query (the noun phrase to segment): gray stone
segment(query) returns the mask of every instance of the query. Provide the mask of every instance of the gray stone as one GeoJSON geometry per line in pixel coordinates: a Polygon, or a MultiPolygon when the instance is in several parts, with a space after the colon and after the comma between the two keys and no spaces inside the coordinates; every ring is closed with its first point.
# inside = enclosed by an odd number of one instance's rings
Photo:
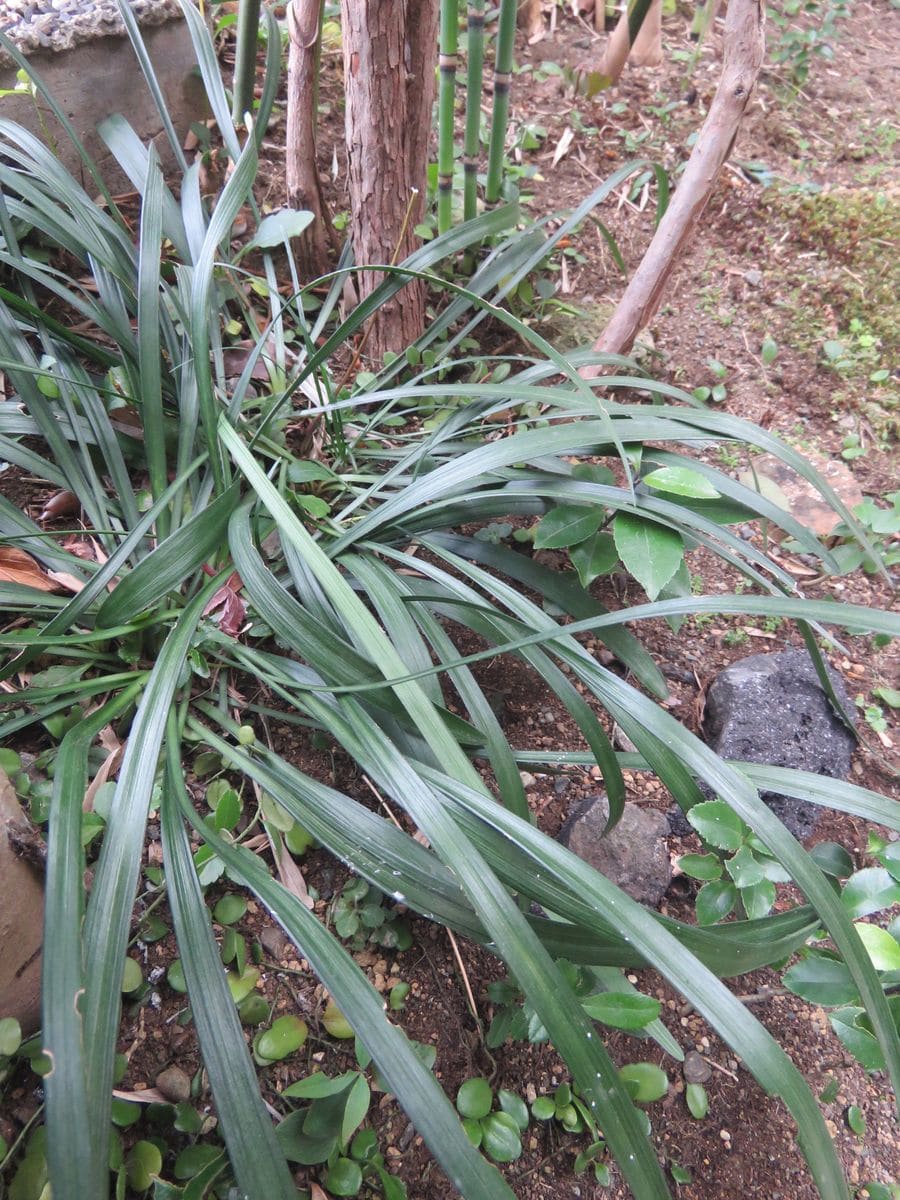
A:
{"type": "Polygon", "coordinates": [[[651,907],[657,906],[671,881],[671,867],[666,840],[670,829],[665,817],[657,811],[626,803],[621,820],[608,835],[602,836],[610,812],[607,797],[601,793],[585,800],[574,810],[558,834],[558,840],[637,901],[651,907]]]}
{"type": "MultiPolygon", "coordinates": [[[[848,778],[855,739],[832,708],[819,682],[813,662],[805,650],[790,650],[772,654],[752,655],[732,664],[718,675],[708,691],[705,724],[708,744],[724,758],[802,770],[840,779],[848,778]]],[[[819,806],[773,793],[762,793],[762,798],[795,836],[804,841],[814,830],[820,811],[819,806]]],[[[829,667],[829,675],[837,696],[848,712],[854,711],[839,674],[829,667]]]]}

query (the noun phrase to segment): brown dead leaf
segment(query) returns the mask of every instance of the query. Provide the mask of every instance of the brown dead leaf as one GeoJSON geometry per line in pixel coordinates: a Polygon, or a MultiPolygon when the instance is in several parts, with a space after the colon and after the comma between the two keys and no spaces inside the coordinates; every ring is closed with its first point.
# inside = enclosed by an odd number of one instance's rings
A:
{"type": "Polygon", "coordinates": [[[58,591],[57,584],[48,575],[33,557],[17,547],[9,546],[0,546],[0,581],[18,584],[43,591],[58,591]]]}
{"type": "Polygon", "coordinates": [[[326,1192],[316,1182],[310,1181],[310,1200],[330,1200],[330,1198],[326,1192]]]}
{"type": "Polygon", "coordinates": [[[48,575],[50,579],[60,586],[58,588],[77,594],[84,588],[85,583],[69,573],[64,572],[50,571],[48,575]]]}

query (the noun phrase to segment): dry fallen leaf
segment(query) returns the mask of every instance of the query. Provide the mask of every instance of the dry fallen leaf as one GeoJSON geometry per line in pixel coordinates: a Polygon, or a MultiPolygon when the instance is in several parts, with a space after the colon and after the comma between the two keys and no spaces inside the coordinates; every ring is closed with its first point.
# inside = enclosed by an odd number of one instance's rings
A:
{"type": "Polygon", "coordinates": [[[56,493],[47,500],[38,518],[39,522],[55,519],[62,516],[78,512],[81,506],[78,498],[73,492],[64,490],[56,493]]]}
{"type": "Polygon", "coordinates": [[[85,583],[69,573],[64,572],[48,571],[49,578],[57,584],[59,588],[77,594],[84,588],[85,583]]]}
{"type": "Polygon", "coordinates": [[[18,584],[44,591],[57,591],[57,584],[44,571],[38,562],[23,550],[12,546],[0,546],[0,581],[18,584]]]}

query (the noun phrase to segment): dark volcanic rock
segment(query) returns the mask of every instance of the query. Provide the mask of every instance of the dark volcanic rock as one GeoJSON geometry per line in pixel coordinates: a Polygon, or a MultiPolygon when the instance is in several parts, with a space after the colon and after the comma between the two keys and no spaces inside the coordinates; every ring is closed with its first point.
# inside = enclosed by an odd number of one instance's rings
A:
{"type": "Polygon", "coordinates": [[[601,793],[583,801],[571,814],[559,833],[558,840],[636,900],[651,907],[658,905],[671,880],[671,867],[666,840],[670,829],[665,817],[657,811],[626,803],[621,820],[608,835],[602,836],[609,812],[608,798],[601,793]]]}
{"type": "MultiPolygon", "coordinates": [[[[752,655],[732,664],[718,675],[708,692],[705,724],[708,744],[724,758],[803,770],[839,779],[848,778],[855,739],[834,712],[820,684],[813,663],[806,651],[792,650],[777,653],[752,655]]],[[[762,798],[797,838],[806,840],[814,830],[820,811],[816,805],[771,793],[762,793],[762,798]]],[[[840,674],[828,668],[835,692],[847,711],[853,711],[840,674]]]]}

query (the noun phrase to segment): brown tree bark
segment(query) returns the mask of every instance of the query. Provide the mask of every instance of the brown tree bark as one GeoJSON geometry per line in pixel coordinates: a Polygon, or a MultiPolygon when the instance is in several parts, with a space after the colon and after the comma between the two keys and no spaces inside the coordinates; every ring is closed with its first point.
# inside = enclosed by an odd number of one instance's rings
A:
{"type": "MultiPolygon", "coordinates": [[[[401,262],[418,244],[413,229],[423,213],[428,146],[435,86],[438,13],[438,0],[341,0],[352,243],[357,266],[401,262]]],[[[411,281],[374,315],[367,330],[367,349],[374,358],[405,348],[423,332],[425,317],[425,287],[418,281],[411,281]]],[[[361,272],[356,281],[361,299],[368,295],[382,278],[381,273],[361,272]]]]}
{"type": "MultiPolygon", "coordinates": [[[[593,348],[600,353],[623,354],[630,349],[638,333],[648,322],[657,308],[672,270],[684,246],[691,236],[711,195],[722,166],[729,156],[763,60],[765,11],[762,0],[730,0],[725,21],[723,70],[716,93],[681,180],[648,248],[609,322],[593,348]]],[[[602,367],[587,367],[581,374],[593,378],[602,372],[602,367]]]]}
{"type": "Polygon", "coordinates": [[[298,267],[301,277],[306,279],[324,273],[329,269],[330,251],[336,251],[336,240],[323,195],[316,154],[318,46],[322,0],[290,0],[287,11],[289,37],[287,82],[286,169],[287,202],[290,207],[312,212],[315,218],[298,242],[298,267]]]}

